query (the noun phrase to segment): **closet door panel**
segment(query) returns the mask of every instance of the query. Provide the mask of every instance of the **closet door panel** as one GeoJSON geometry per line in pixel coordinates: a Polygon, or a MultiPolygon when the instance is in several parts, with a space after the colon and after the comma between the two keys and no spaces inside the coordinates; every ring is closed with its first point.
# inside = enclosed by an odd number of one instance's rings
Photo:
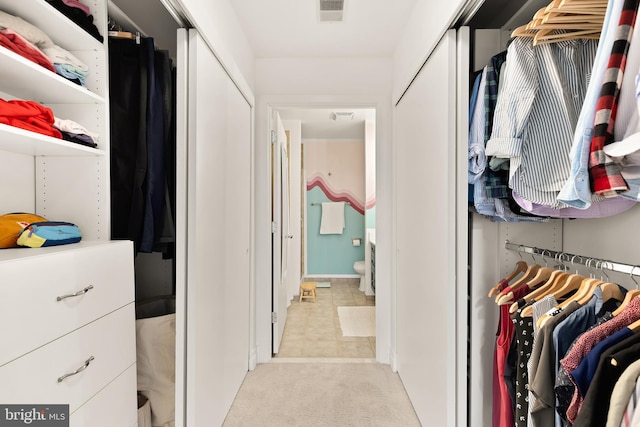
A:
{"type": "Polygon", "coordinates": [[[250,159],[247,155],[250,141],[250,115],[248,107],[211,51],[195,30],[191,30],[189,36],[188,196],[187,247],[187,296],[186,425],[221,425],[248,370],[249,310],[248,254],[245,250],[250,223],[245,220],[250,211],[247,207],[250,188],[245,188],[248,184],[250,159]]]}
{"type": "Polygon", "coordinates": [[[424,425],[455,426],[455,371],[456,362],[455,347],[456,327],[455,320],[456,254],[455,235],[456,207],[456,107],[455,98],[456,44],[455,31],[448,31],[396,108],[395,127],[396,131],[397,257],[397,347],[398,371],[418,415],[424,425]]]}

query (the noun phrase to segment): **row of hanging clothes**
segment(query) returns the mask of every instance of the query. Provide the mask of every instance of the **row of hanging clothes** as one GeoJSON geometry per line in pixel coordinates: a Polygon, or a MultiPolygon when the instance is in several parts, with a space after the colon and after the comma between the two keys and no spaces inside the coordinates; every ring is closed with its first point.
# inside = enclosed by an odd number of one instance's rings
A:
{"type": "Polygon", "coordinates": [[[507,49],[494,57],[473,79],[469,115],[469,200],[471,209],[496,221],[521,222],[543,222],[551,218],[592,218],[612,216],[632,208],[640,199],[640,113],[637,100],[640,92],[640,25],[635,25],[639,0],[554,0],[547,7],[540,9],[529,23],[513,31],[507,49]]]}
{"type": "Polygon", "coordinates": [[[136,253],[162,252],[164,259],[173,259],[175,252],[176,176],[175,68],[167,50],[156,49],[153,38],[125,31],[110,19],[109,26],[109,80],[111,155],[111,238],[133,240],[136,253]]]}
{"type": "Polygon", "coordinates": [[[490,290],[489,297],[494,298],[499,310],[499,318],[494,351],[493,384],[493,427],[531,426],[540,427],[586,426],[597,427],[640,426],[640,408],[636,407],[640,390],[640,317],[640,291],[633,275],[636,267],[628,266],[636,288],[630,290],[610,281],[604,270],[613,263],[555,253],[555,266],[549,267],[545,258],[544,267],[535,261],[528,263],[521,259],[510,273],[490,290]],[[590,273],[586,276],[569,271],[569,265],[585,264],[590,273]]]}

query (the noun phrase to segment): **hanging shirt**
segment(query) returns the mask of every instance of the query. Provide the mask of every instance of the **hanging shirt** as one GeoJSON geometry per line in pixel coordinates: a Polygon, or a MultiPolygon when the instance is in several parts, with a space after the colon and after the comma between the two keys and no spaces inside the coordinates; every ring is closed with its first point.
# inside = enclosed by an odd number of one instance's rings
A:
{"type": "Polygon", "coordinates": [[[468,120],[471,125],[473,113],[474,115],[475,108],[477,101],[479,93],[485,93],[480,91],[480,85],[484,71],[484,68],[482,71],[476,72],[476,75],[474,79],[474,83],[472,89],[469,104],[469,115],[468,120]]]}
{"type": "Polygon", "coordinates": [[[601,198],[592,195],[588,171],[590,145],[593,134],[593,126],[597,103],[616,32],[617,26],[622,10],[624,0],[610,0],[608,3],[597,50],[590,76],[590,80],[573,136],[573,141],[570,153],[571,165],[571,170],[569,178],[564,185],[558,196],[558,200],[572,207],[580,209],[587,209],[593,201],[601,198]]]}
{"type": "Polygon", "coordinates": [[[580,209],[573,207],[567,207],[558,209],[534,203],[524,199],[515,190],[512,194],[514,199],[523,209],[534,214],[554,218],[601,218],[616,215],[626,211],[635,206],[636,202],[622,197],[618,197],[599,200],[593,203],[587,209],[580,209]]]}
{"type": "MultiPolygon", "coordinates": [[[[508,52],[504,51],[492,57],[487,67],[487,80],[485,94],[486,119],[485,124],[485,147],[491,135],[494,123],[494,117],[499,96],[501,91],[500,86],[500,78],[505,74],[504,71],[507,53],[508,52]]],[[[487,197],[501,199],[509,197],[508,186],[508,172],[505,170],[487,168],[483,177],[487,197]]]]}
{"type": "Polygon", "coordinates": [[[603,152],[622,168],[621,172],[630,190],[620,195],[635,201],[640,201],[640,150],[640,116],[637,102],[639,89],[638,81],[638,74],[640,70],[640,26],[635,25],[631,45],[627,58],[626,69],[621,86],[618,104],[618,111],[614,131],[614,142],[604,147],[603,152]]]}
{"type": "Polygon", "coordinates": [[[477,97],[470,120],[468,143],[468,182],[474,184],[483,176],[487,163],[485,152],[485,103],[484,96],[486,85],[486,66],[479,78],[477,90],[477,97]]]}
{"type": "Polygon", "coordinates": [[[569,153],[575,125],[587,88],[587,77],[591,70],[598,44],[596,40],[578,39],[534,46],[531,38],[514,38],[508,49],[507,60],[508,66],[501,82],[503,92],[498,100],[494,117],[493,131],[486,149],[487,156],[510,158],[510,187],[524,198],[532,202],[558,208],[567,206],[555,199],[570,175],[569,153]]]}
{"type": "MultiPolygon", "coordinates": [[[[507,357],[515,331],[515,327],[511,319],[511,315],[509,311],[511,305],[502,305],[500,308],[500,318],[498,328],[496,343],[495,361],[494,390],[494,427],[512,427],[514,414],[511,396],[504,377],[504,374],[507,361],[507,357]],[[498,396],[498,402],[495,401],[498,396]]],[[[528,293],[530,289],[528,285],[524,284],[512,291],[508,286],[502,293],[513,292],[514,300],[518,300],[528,293]]]]}
{"type": "Polygon", "coordinates": [[[636,409],[640,400],[640,381],[636,381],[636,386],[632,392],[626,407],[622,416],[622,420],[619,425],[622,427],[627,427],[636,426],[640,425],[640,411],[636,411],[636,409]]]}
{"type": "Polygon", "coordinates": [[[574,427],[592,427],[605,426],[609,410],[611,397],[615,384],[627,367],[638,360],[640,352],[640,335],[635,334],[613,346],[603,353],[599,361],[593,383],[588,392],[582,407],[574,422],[574,427]],[[616,363],[611,363],[613,359],[616,363]]]}
{"type": "Polygon", "coordinates": [[[555,372],[553,369],[553,362],[555,355],[555,350],[553,346],[552,333],[556,326],[568,316],[581,306],[577,302],[573,301],[563,309],[558,312],[544,323],[536,336],[531,357],[531,365],[529,368],[529,390],[534,394],[536,398],[534,402],[529,402],[532,425],[536,427],[548,427],[554,425],[554,416],[555,396],[553,392],[553,388],[555,377],[555,372]]]}
{"type": "MultiPolygon", "coordinates": [[[[623,311],[612,319],[589,331],[580,336],[572,348],[564,358],[560,362],[566,372],[570,374],[573,370],[577,368],[582,360],[586,355],[592,349],[602,340],[640,318],[640,298],[633,298],[624,309],[623,311]]],[[[567,419],[573,423],[577,414],[577,405],[570,405],[567,411],[567,419]]],[[[576,388],[573,395],[572,404],[578,400],[578,392],[576,388]]]]}
{"type": "Polygon", "coordinates": [[[625,0],[619,21],[614,43],[600,93],[594,123],[593,138],[591,142],[589,161],[589,169],[592,191],[602,197],[612,197],[629,190],[626,182],[622,176],[620,165],[612,161],[603,150],[605,146],[614,142],[614,124],[616,120],[619,93],[625,71],[626,61],[636,20],[636,16],[640,0],[625,0]]]}
{"type": "Polygon", "coordinates": [[[638,377],[640,376],[640,359],[631,364],[628,368],[624,370],[615,385],[611,395],[610,405],[608,414],[606,427],[620,427],[625,411],[631,399],[636,400],[637,396],[634,396],[634,391],[638,377]]]}

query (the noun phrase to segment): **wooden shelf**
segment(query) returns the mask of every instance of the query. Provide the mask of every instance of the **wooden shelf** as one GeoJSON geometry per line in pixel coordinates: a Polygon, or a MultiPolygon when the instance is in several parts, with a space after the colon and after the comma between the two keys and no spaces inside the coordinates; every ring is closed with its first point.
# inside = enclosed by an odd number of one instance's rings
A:
{"type": "Polygon", "coordinates": [[[35,156],[72,156],[76,157],[105,156],[105,151],[89,147],[55,138],[6,125],[0,123],[0,150],[35,156]]]}
{"type": "Polygon", "coordinates": [[[0,80],[3,88],[10,88],[12,95],[27,100],[32,100],[44,104],[105,104],[105,99],[83,87],[74,83],[39,65],[3,47],[0,47],[0,62],[2,66],[0,70],[0,80]]]}
{"type": "MultiPolygon", "coordinates": [[[[55,43],[66,50],[73,51],[104,50],[104,45],[56,9],[43,0],[0,0],[0,10],[23,19],[37,27],[47,34],[55,43]]],[[[102,37],[107,37],[103,33],[102,37]]]]}

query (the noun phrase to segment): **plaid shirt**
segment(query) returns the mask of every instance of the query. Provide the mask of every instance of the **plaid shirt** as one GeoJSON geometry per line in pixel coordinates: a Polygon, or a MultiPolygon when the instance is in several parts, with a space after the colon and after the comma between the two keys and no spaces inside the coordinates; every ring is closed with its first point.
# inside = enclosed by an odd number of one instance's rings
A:
{"type": "Polygon", "coordinates": [[[589,168],[592,190],[595,194],[604,197],[614,197],[630,189],[621,174],[621,167],[610,159],[603,151],[604,146],[614,142],[613,132],[621,83],[626,64],[626,59],[635,23],[640,0],[625,0],[610,58],[598,101],[594,125],[594,134],[591,143],[589,162],[589,168]]]}
{"type": "MultiPolygon", "coordinates": [[[[486,68],[486,84],[484,97],[485,99],[485,146],[491,136],[494,115],[497,103],[500,72],[503,64],[506,62],[507,51],[504,51],[492,57],[486,68]]],[[[502,170],[495,171],[486,167],[483,178],[485,186],[485,193],[488,198],[495,198],[504,199],[509,197],[508,178],[508,170],[502,170]]],[[[486,159],[488,164],[490,159],[486,159]]]]}

